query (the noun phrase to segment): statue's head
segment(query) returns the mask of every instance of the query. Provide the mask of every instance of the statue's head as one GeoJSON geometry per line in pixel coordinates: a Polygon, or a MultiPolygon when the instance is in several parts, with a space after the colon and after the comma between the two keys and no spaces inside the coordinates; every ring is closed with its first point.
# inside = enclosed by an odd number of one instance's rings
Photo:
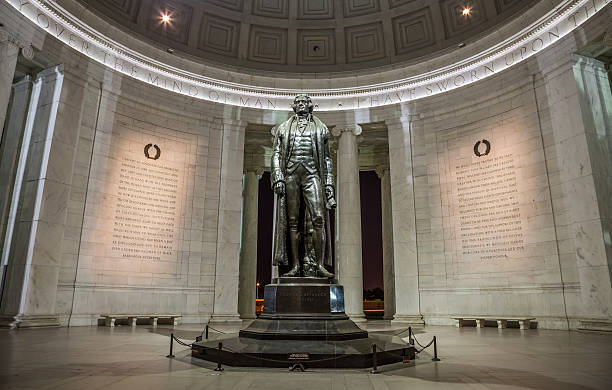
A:
{"type": "Polygon", "coordinates": [[[296,114],[305,114],[312,113],[314,106],[310,97],[306,95],[297,95],[294,100],[293,105],[292,103],[292,108],[296,114]]]}

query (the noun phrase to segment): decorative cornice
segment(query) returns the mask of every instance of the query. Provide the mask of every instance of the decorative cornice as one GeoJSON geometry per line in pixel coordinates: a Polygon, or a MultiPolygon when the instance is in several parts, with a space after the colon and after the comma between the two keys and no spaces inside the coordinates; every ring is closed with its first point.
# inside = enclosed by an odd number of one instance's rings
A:
{"type": "Polygon", "coordinates": [[[186,71],[145,56],[112,40],[85,24],[52,0],[6,0],[19,12],[45,31],[81,53],[116,71],[155,86],[194,98],[238,106],[271,110],[287,110],[294,96],[300,93],[307,93],[312,97],[319,111],[348,110],[389,105],[415,100],[447,92],[479,81],[498,73],[527,59],[563,38],[609,4],[612,0],[564,0],[541,18],[498,44],[475,55],[448,66],[406,78],[389,82],[345,88],[315,89],[293,89],[253,86],[220,80],[186,71]]]}

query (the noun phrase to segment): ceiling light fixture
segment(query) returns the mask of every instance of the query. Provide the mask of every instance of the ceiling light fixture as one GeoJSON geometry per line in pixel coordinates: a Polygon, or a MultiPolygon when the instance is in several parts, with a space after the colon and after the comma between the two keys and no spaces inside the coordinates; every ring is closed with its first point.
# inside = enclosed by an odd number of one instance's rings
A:
{"type": "Polygon", "coordinates": [[[170,17],[168,14],[162,14],[162,15],[161,19],[163,23],[169,23],[171,18],[170,17]]]}
{"type": "Polygon", "coordinates": [[[465,16],[469,16],[471,13],[471,8],[470,8],[467,7],[462,10],[462,15],[465,16]]]}

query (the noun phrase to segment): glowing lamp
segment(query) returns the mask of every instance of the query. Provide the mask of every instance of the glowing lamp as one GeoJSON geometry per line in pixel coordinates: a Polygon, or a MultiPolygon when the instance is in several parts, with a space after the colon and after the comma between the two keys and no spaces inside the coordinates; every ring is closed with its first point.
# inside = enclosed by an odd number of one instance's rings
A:
{"type": "Polygon", "coordinates": [[[465,16],[469,16],[471,13],[471,9],[466,7],[462,11],[462,15],[465,16]]]}
{"type": "Polygon", "coordinates": [[[167,23],[170,22],[170,16],[167,14],[162,14],[162,21],[163,23],[167,23]]]}

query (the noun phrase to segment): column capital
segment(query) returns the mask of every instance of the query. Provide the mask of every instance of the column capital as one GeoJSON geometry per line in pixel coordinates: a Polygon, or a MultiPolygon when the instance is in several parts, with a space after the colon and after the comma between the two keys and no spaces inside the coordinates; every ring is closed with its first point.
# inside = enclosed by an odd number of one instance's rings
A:
{"type": "Polygon", "coordinates": [[[29,42],[22,41],[17,35],[10,32],[4,28],[0,26],[0,43],[7,42],[15,46],[20,49],[22,54],[26,59],[31,60],[34,58],[34,51],[31,43],[29,42]]]}
{"type": "Polygon", "coordinates": [[[352,124],[344,124],[336,125],[331,131],[332,135],[335,137],[339,137],[344,133],[351,133],[355,136],[357,136],[361,135],[362,131],[362,130],[361,126],[355,123],[350,123],[352,124]]]}
{"type": "Polygon", "coordinates": [[[265,168],[261,167],[254,167],[250,166],[252,167],[245,167],[243,172],[246,174],[251,173],[255,174],[258,180],[260,180],[262,177],[265,171],[265,168]]]}
{"type": "Polygon", "coordinates": [[[375,168],[375,172],[377,173],[378,177],[382,179],[385,176],[389,174],[389,166],[379,166],[375,168]]]}

